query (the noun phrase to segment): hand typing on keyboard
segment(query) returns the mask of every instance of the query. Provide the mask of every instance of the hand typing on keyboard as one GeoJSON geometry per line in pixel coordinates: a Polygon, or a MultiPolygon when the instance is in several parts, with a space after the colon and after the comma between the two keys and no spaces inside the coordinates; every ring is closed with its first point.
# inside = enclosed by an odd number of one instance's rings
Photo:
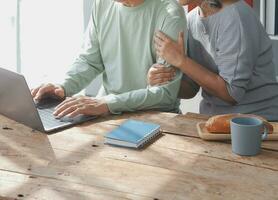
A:
{"type": "Polygon", "coordinates": [[[108,114],[109,110],[107,105],[105,101],[101,99],[97,99],[89,97],[84,96],[80,96],[78,97],[72,97],[68,98],[56,107],[54,113],[53,113],[56,118],[61,118],[65,116],[71,118],[79,115],[83,115],[92,116],[108,114]]]}
{"type": "Polygon", "coordinates": [[[58,85],[54,85],[54,84],[49,83],[47,84],[43,84],[40,86],[34,89],[31,89],[31,94],[34,99],[38,101],[45,98],[45,96],[51,95],[54,96],[59,97],[57,98],[61,99],[65,98],[65,92],[62,86],[58,85]]]}
{"type": "Polygon", "coordinates": [[[36,108],[41,109],[56,107],[58,105],[63,102],[63,100],[56,98],[52,96],[46,96],[48,97],[44,97],[43,99],[38,100],[34,100],[34,102],[36,106],[36,108]]]}

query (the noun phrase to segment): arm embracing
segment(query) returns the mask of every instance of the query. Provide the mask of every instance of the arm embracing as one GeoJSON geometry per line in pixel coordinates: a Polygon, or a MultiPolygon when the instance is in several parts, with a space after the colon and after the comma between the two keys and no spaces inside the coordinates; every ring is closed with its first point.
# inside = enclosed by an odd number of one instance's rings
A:
{"type": "Polygon", "coordinates": [[[143,89],[136,90],[124,93],[117,95],[111,94],[104,97],[104,99],[108,106],[111,113],[117,114],[126,111],[146,110],[150,109],[154,109],[164,111],[177,111],[178,105],[177,97],[180,85],[182,74],[181,72],[177,72],[177,74],[174,80],[162,86],[156,86],[143,89]]]}

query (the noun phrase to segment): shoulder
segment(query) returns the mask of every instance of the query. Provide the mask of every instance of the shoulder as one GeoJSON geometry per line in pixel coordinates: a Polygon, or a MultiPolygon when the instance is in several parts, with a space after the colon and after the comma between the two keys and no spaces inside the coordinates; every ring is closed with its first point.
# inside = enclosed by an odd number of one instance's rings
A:
{"type": "Polygon", "coordinates": [[[258,18],[254,10],[255,9],[253,9],[247,4],[243,1],[239,1],[231,5],[231,7],[230,11],[235,14],[242,20],[257,20],[258,18]]]}
{"type": "Polygon", "coordinates": [[[155,3],[157,7],[156,8],[160,14],[169,17],[181,17],[185,18],[185,15],[184,10],[180,4],[175,0],[151,0],[155,3]]]}
{"type": "Polygon", "coordinates": [[[239,1],[229,6],[224,10],[220,14],[219,18],[221,18],[220,23],[220,27],[219,25],[220,31],[225,31],[229,29],[235,29],[246,30],[247,32],[257,30],[260,23],[257,16],[256,15],[252,8],[244,2],[243,1],[239,1]]]}
{"type": "MultiPolygon", "coordinates": [[[[156,19],[157,25],[159,29],[164,31],[170,35],[174,35],[177,30],[181,31],[186,29],[187,25],[185,14],[185,12],[182,6],[175,0],[152,0],[150,1],[155,1],[156,5],[156,19]]],[[[173,37],[176,38],[176,37],[177,36],[173,37]]]]}

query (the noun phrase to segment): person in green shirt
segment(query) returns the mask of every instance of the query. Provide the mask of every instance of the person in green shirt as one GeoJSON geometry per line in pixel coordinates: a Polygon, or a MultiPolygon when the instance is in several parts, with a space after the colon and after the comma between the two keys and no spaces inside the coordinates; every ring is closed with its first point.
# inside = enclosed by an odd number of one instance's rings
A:
{"type": "Polygon", "coordinates": [[[73,117],[80,114],[91,115],[101,115],[109,113],[116,114],[127,111],[132,112],[132,111],[152,109],[163,111],[178,112],[179,102],[177,98],[182,75],[180,71],[175,72],[171,67],[165,73],[175,73],[174,78],[165,85],[148,86],[147,77],[148,70],[153,66],[159,68],[169,65],[157,56],[154,45],[154,36],[157,31],[162,31],[174,40],[177,40],[179,33],[182,32],[186,35],[186,20],[183,8],[174,0],[93,0],[93,9],[90,22],[82,52],[73,64],[62,84],[57,85],[49,83],[31,90],[32,95],[35,100],[40,100],[46,94],[53,94],[61,98],[69,97],[57,107],[54,113],[58,118],[64,116],[73,117]],[[70,97],[84,89],[94,79],[100,74],[102,74],[103,84],[96,98],[83,96],[75,97],[70,97]]]}

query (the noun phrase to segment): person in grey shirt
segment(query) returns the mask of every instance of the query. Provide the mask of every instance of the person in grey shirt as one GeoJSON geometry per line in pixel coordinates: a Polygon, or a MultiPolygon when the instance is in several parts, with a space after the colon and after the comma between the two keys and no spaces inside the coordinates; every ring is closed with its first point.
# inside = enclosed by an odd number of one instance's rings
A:
{"type": "MultiPolygon", "coordinates": [[[[155,39],[157,54],[169,63],[183,71],[184,75],[180,92],[182,98],[190,98],[194,97],[201,86],[203,99],[200,104],[200,113],[212,115],[230,113],[250,113],[259,115],[264,117],[271,121],[278,121],[278,84],[275,75],[275,69],[273,61],[272,43],[252,8],[243,1],[239,0],[194,0],[198,7],[191,11],[187,16],[188,24],[188,55],[185,55],[182,45],[183,39],[181,33],[178,42],[174,42],[165,34],[161,32],[157,33],[155,39]]],[[[161,84],[173,78],[173,73],[165,73],[164,68],[151,68],[148,75],[149,83],[152,85],[161,84]]],[[[179,0],[183,4],[191,2],[193,0],[179,0]]]]}

